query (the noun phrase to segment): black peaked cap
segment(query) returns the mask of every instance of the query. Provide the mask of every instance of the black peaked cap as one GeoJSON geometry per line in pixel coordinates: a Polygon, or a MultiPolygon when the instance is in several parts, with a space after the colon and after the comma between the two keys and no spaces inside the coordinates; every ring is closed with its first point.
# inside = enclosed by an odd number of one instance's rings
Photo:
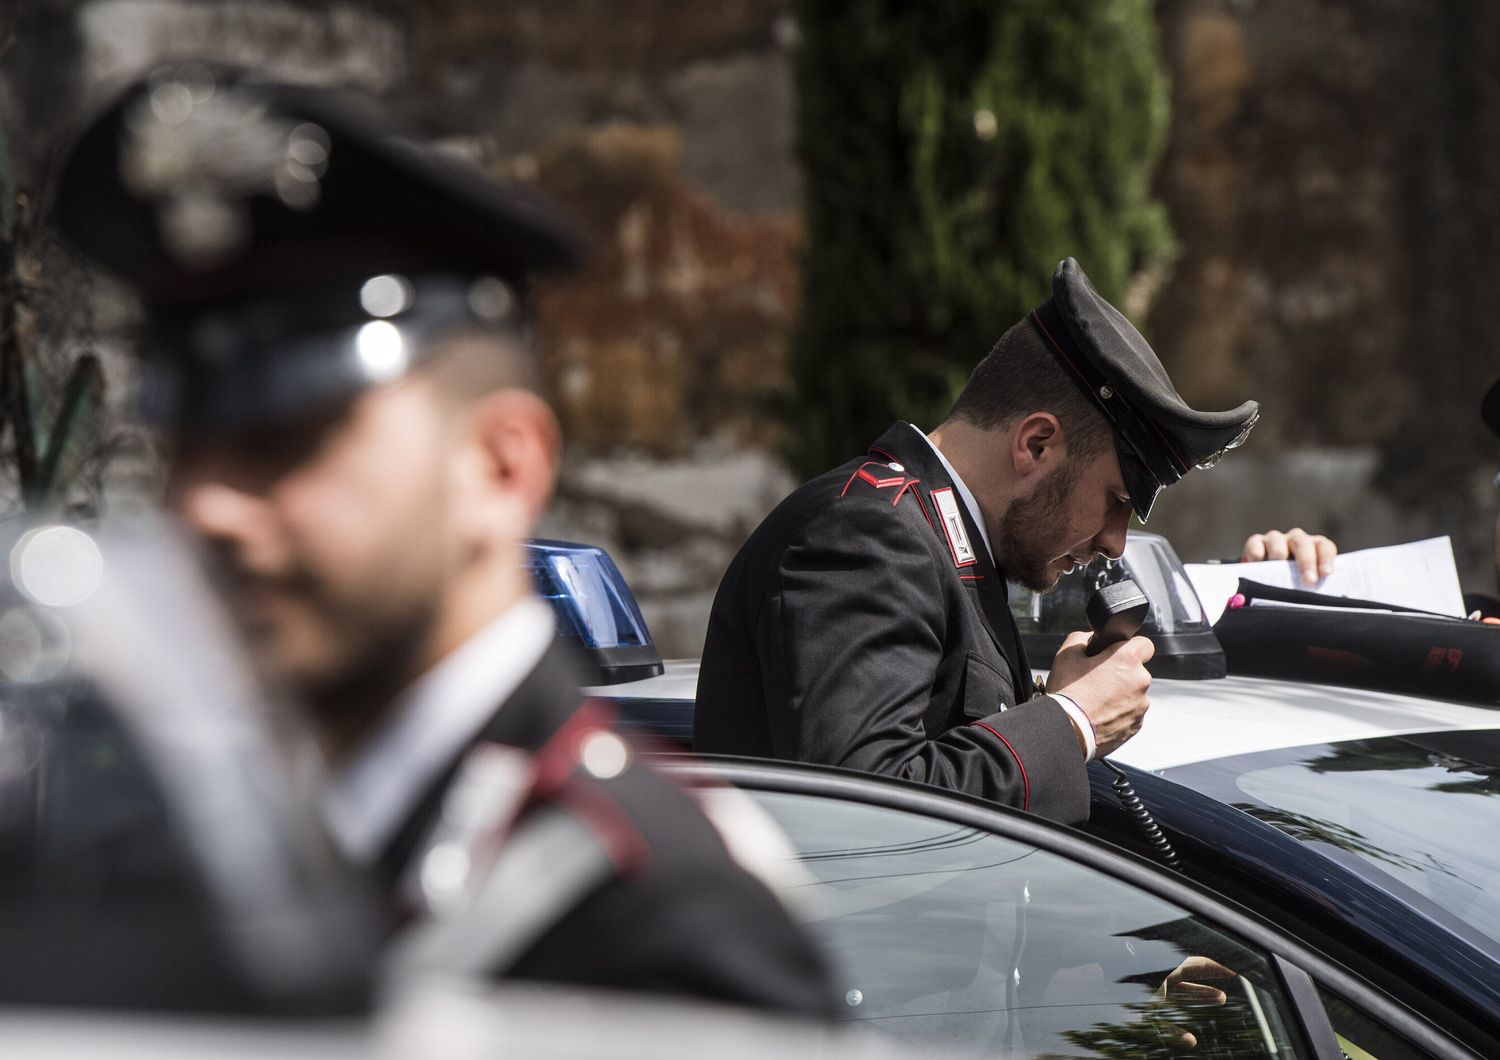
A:
{"type": "Polygon", "coordinates": [[[336,90],[278,83],[244,70],[192,63],[162,70],[131,84],[86,125],[66,160],[53,206],[53,221],[67,241],[136,289],[145,303],[143,404],[148,417],[182,423],[229,425],[281,415],[389,377],[389,341],[373,375],[354,358],[355,331],[375,318],[388,319],[413,351],[437,329],[471,315],[473,281],[484,278],[487,301],[515,314],[532,276],[575,266],[582,257],[582,240],[555,207],[529,189],[500,185],[469,167],[417,146],[363,98],[336,90]],[[373,277],[393,276],[400,294],[373,312],[361,300],[363,285],[373,277]]]}
{"type": "Polygon", "coordinates": [[[1157,495],[1193,468],[1211,466],[1228,449],[1240,445],[1259,416],[1259,404],[1249,400],[1233,410],[1218,412],[1195,411],[1181,398],[1151,347],[1123,314],[1099,295],[1075,259],[1065,258],[1054,272],[1052,298],[1033,311],[1030,318],[1062,365],[1112,424],[1124,479],[1137,515],[1145,523],[1157,495]]]}

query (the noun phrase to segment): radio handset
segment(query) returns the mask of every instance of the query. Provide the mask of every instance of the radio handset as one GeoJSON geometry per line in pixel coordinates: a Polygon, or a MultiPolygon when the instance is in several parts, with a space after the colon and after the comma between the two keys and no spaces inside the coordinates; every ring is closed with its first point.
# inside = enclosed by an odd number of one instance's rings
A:
{"type": "Polygon", "coordinates": [[[1150,606],[1149,600],[1132,579],[1127,578],[1104,586],[1095,592],[1086,604],[1086,615],[1093,633],[1085,649],[1085,655],[1093,656],[1113,644],[1135,637],[1149,612],[1150,606]]]}
{"type": "MultiPolygon", "coordinates": [[[[1149,600],[1132,579],[1126,578],[1099,588],[1087,602],[1086,615],[1093,633],[1085,649],[1086,656],[1094,656],[1113,644],[1129,639],[1137,634],[1150,610],[1149,600]]],[[[1116,774],[1113,784],[1117,797],[1127,813],[1136,823],[1152,850],[1163,863],[1174,869],[1180,869],[1180,862],[1173,848],[1131,785],[1127,776],[1120,768],[1102,756],[1099,761],[1116,774]]]]}

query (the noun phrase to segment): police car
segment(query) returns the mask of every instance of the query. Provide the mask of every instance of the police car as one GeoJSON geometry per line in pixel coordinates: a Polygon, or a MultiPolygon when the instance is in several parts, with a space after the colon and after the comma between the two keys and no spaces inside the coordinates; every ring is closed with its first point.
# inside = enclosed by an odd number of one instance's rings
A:
{"type": "MultiPolygon", "coordinates": [[[[1114,756],[1118,772],[1094,763],[1092,822],[1082,831],[1065,829],[968,798],[833,769],[727,760],[673,766],[690,780],[727,781],[752,793],[790,836],[805,871],[810,921],[838,956],[849,1018],[915,1040],[1036,1055],[1137,1056],[1182,1044],[1176,1030],[1187,1026],[1211,1056],[1500,1056],[1500,852],[1489,838],[1500,834],[1500,710],[1482,692],[1464,699],[1233,673],[1169,544],[1153,535],[1133,535],[1123,566],[1153,600],[1153,705],[1144,730],[1114,756]],[[1214,1010],[1164,1015],[1156,991],[1164,975],[1190,956],[1207,956],[1238,973],[1214,1010]]],[[[671,663],[653,676],[598,686],[635,723],[683,741],[690,738],[696,663],[671,663]]],[[[1108,572],[1090,567],[1049,597],[1012,597],[1033,657],[1046,658],[1064,630],[1082,627],[1082,599],[1108,572]]],[[[636,651],[649,637],[604,559],[598,577],[615,585],[609,628],[636,651]]],[[[586,632],[576,601],[557,598],[564,624],[586,632]]]]}
{"type": "MultiPolygon", "coordinates": [[[[1108,769],[1095,765],[1093,823],[1083,832],[965,797],[841,770],[741,760],[663,762],[712,804],[740,792],[778,823],[792,845],[785,891],[831,956],[848,1021],[922,1050],[1007,1056],[1132,1056],[1279,1057],[1500,1056],[1500,966],[1493,925],[1489,750],[1494,723],[1465,727],[1450,706],[1490,717],[1481,707],[1327,687],[1331,701],[1363,703],[1365,728],[1323,730],[1319,737],[1159,761],[1148,770],[1123,766],[1132,790],[1124,802],[1108,769]],[[1442,800],[1455,801],[1477,841],[1406,848],[1358,815],[1376,806],[1369,789],[1386,773],[1423,797],[1417,839],[1439,836],[1442,800]],[[1307,797],[1304,790],[1333,774],[1363,787],[1334,799],[1307,797]],[[1226,796],[1183,771],[1228,764],[1226,796]],[[1296,757],[1264,763],[1254,755],[1292,750],[1296,757]]],[[[256,759],[270,751],[219,661],[205,654],[192,682],[180,647],[199,616],[174,614],[184,638],[159,638],[160,666],[137,631],[159,629],[167,613],[144,622],[138,607],[110,625],[130,672],[175,673],[115,705],[63,710],[47,683],[9,686],[0,747],[35,765],[31,735],[49,744],[46,800],[23,809],[21,840],[44,838],[45,859],[4,875],[2,991],[8,1005],[251,1012],[342,1019],[325,1040],[352,1055],[364,1048],[375,929],[358,887],[321,855],[284,791],[266,790],[256,759]],[[148,753],[139,759],[120,754],[133,741],[148,753]]],[[[626,588],[602,555],[549,546],[538,581],[570,616],[588,615],[597,640],[642,638],[598,659],[599,674],[634,678],[606,688],[650,693],[664,706],[663,682],[686,679],[651,661],[626,588]]],[[[1282,681],[1162,678],[1158,692],[1173,686],[1267,691],[1282,681]]],[[[0,1013],[0,1041],[56,1031],[15,1010],[0,1013]]],[[[6,635],[45,670],[44,627],[6,635]]],[[[180,610],[163,577],[149,579],[169,614],[180,610]]],[[[109,1023],[96,1040],[125,1045],[119,1024],[109,1023]]]]}

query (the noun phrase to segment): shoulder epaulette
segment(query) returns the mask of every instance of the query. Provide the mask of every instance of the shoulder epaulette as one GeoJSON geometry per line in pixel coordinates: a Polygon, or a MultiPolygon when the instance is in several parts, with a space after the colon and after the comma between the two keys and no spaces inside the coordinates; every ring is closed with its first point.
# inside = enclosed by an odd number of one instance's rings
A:
{"type": "Polygon", "coordinates": [[[868,460],[857,467],[846,482],[839,495],[841,499],[851,496],[878,494],[888,496],[891,506],[896,507],[905,496],[915,500],[924,518],[931,526],[931,520],[919,490],[920,480],[907,472],[904,466],[894,461],[868,460]]]}

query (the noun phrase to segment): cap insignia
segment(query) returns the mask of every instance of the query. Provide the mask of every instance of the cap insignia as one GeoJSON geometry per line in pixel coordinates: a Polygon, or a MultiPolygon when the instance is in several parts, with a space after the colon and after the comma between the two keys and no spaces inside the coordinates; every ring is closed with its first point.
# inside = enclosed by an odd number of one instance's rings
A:
{"type": "Polygon", "coordinates": [[[126,114],[120,162],[121,182],[139,199],[154,205],[159,234],[168,253],[185,268],[205,270],[230,262],[248,246],[252,238],[248,199],[270,193],[291,209],[305,210],[317,205],[330,151],[329,137],[321,127],[271,115],[268,101],[250,89],[217,85],[208,70],[189,65],[159,78],[126,114]]]}

